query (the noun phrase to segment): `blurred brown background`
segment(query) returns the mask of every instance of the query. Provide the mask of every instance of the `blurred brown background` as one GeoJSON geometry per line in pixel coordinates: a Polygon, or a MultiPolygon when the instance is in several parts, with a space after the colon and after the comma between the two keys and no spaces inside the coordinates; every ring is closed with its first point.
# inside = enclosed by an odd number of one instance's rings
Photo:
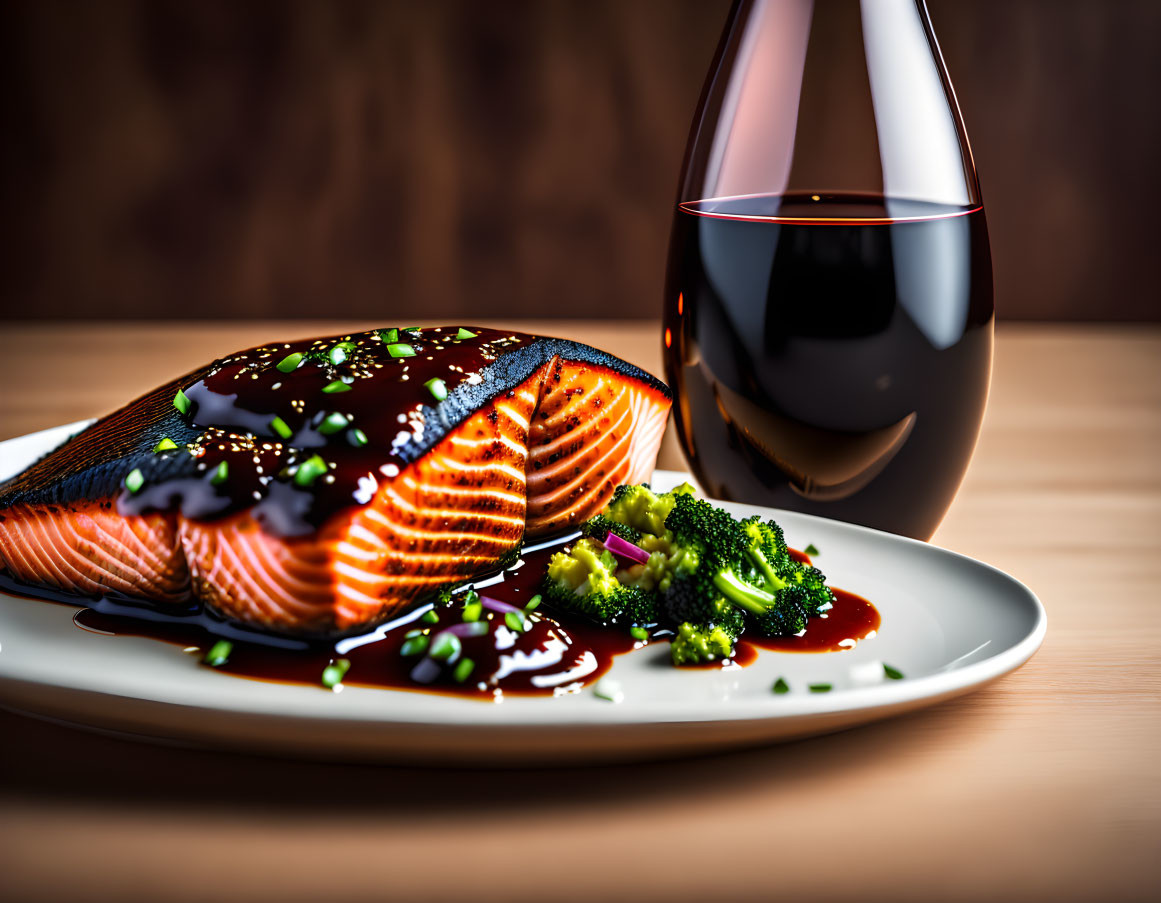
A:
{"type": "MultiPolygon", "coordinates": [[[[654,316],[659,308],[670,209],[689,124],[729,0],[597,0],[277,3],[114,0],[87,3],[26,0],[0,6],[3,237],[0,255],[0,313],[6,317],[137,317],[654,316]]],[[[999,314],[1008,319],[1161,320],[1156,205],[1161,193],[1161,3],[1151,0],[930,0],[931,12],[969,129],[990,212],[999,314]]]]}

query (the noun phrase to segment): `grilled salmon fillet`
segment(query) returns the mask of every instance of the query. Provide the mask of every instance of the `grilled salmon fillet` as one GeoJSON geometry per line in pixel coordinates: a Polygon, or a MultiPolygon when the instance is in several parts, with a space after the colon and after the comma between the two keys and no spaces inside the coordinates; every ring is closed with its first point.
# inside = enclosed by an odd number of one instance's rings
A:
{"type": "Polygon", "coordinates": [[[15,580],[88,596],[111,592],[173,609],[198,604],[225,618],[278,634],[325,637],[361,632],[399,613],[434,591],[496,569],[514,557],[524,540],[564,532],[601,510],[618,484],[646,480],[654,465],[670,405],[668,388],[642,370],[588,346],[570,341],[469,327],[377,331],[259,347],[226,357],[153,391],[98,421],[0,487],[0,565],[15,580]]]}

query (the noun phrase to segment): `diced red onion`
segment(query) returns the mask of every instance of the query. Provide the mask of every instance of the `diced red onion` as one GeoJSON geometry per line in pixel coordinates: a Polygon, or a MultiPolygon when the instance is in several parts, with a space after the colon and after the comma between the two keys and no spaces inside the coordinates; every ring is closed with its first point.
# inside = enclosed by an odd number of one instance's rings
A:
{"type": "Polygon", "coordinates": [[[410,674],[411,679],[422,684],[428,684],[432,682],[439,676],[441,669],[440,664],[429,656],[425,656],[412,670],[410,674]]]}
{"type": "Polygon", "coordinates": [[[479,600],[483,607],[495,612],[501,613],[518,612],[523,611],[519,607],[493,598],[480,595],[479,600]]]}
{"type": "Polygon", "coordinates": [[[456,636],[462,638],[467,638],[481,636],[488,633],[489,628],[487,622],[483,621],[457,623],[451,626],[442,631],[456,636]]]}
{"type": "Polygon", "coordinates": [[[651,556],[647,551],[610,531],[603,542],[605,546],[614,556],[639,564],[646,564],[651,556]]]}

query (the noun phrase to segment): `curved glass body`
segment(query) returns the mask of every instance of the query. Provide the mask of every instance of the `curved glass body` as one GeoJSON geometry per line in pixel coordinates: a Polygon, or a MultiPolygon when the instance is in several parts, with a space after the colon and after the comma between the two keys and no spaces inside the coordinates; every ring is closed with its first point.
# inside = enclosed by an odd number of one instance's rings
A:
{"type": "Polygon", "coordinates": [[[664,349],[678,432],[692,470],[708,492],[719,497],[794,509],[928,539],[946,512],[968,465],[983,414],[991,369],[993,306],[990,252],[979,186],[959,110],[922,0],[742,0],[733,7],[692,128],[674,217],[664,307],[664,349]]]}

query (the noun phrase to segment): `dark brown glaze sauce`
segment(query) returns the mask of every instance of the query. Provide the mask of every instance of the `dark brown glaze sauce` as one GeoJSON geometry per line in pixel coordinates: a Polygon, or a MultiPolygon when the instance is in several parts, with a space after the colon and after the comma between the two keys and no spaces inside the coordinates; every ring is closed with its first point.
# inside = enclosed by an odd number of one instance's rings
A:
{"type": "MultiPolygon", "coordinates": [[[[471,677],[456,683],[449,667],[441,670],[430,683],[421,683],[410,676],[422,656],[404,657],[399,653],[411,630],[428,630],[430,636],[461,622],[461,606],[435,609],[440,621],[434,625],[422,621],[425,606],[364,636],[319,644],[270,636],[219,621],[193,608],[181,615],[163,615],[132,600],[107,596],[92,600],[19,584],[0,574],[0,589],[74,605],[90,603],[72,619],[79,628],[100,634],[147,637],[179,645],[201,658],[216,641],[226,636],[234,643],[228,661],[216,670],[248,678],[319,686],[323,669],[341,657],[351,662],[343,684],[419,691],[489,700],[512,696],[547,696],[576,692],[596,681],[611,668],[615,657],[643,645],[621,630],[602,628],[544,605],[526,615],[530,626],[521,634],[502,628],[503,613],[484,611],[495,623],[485,636],[461,638],[462,655],[475,663],[471,677]]],[[[849,648],[878,629],[880,618],[872,603],[851,593],[834,589],[836,602],[826,616],[812,619],[804,636],[738,641],[733,659],[710,668],[746,666],[757,660],[759,648],[790,652],[831,652],[849,648]]],[[[522,609],[538,591],[550,556],[567,540],[523,555],[523,564],[505,572],[503,581],[479,590],[480,595],[522,609]]],[[[669,631],[657,630],[653,641],[664,641],[669,631]]],[[[795,557],[810,563],[801,552],[795,557]]]]}
{"type": "MultiPolygon", "coordinates": [[[[449,608],[435,607],[438,624],[423,621],[426,605],[364,636],[323,643],[299,643],[299,649],[276,648],[257,641],[235,639],[228,661],[216,669],[233,675],[272,681],[318,685],[324,668],[341,657],[351,662],[342,683],[350,685],[413,690],[496,700],[504,695],[539,696],[575,692],[599,679],[611,666],[615,656],[641,645],[625,632],[598,627],[583,620],[540,607],[525,614],[528,629],[517,633],[506,626],[503,613],[485,610],[481,619],[490,621],[487,635],[460,638],[462,657],[474,661],[471,677],[457,683],[452,668],[442,667],[427,679],[413,679],[412,672],[426,656],[401,656],[401,648],[413,630],[427,631],[429,638],[454,625],[463,625],[460,603],[449,608]]],[[[125,610],[115,611],[84,609],[73,619],[79,628],[107,634],[145,636],[180,645],[201,657],[219,638],[219,630],[195,619],[143,622],[125,610]]],[[[479,590],[480,596],[523,609],[536,594],[554,547],[528,553],[518,567],[504,573],[504,581],[479,590]]]]}
{"type": "Polygon", "coordinates": [[[197,460],[193,473],[146,480],[138,490],[120,494],[118,508],[124,515],[179,508],[186,517],[207,520],[252,507],[254,518],[269,532],[281,536],[309,535],[337,511],[368,500],[382,474],[389,477],[405,468],[426,443],[425,434],[439,429],[438,419],[458,410],[457,402],[494,377],[489,368],[502,357],[534,340],[531,336],[479,328],[435,327],[376,331],[260,346],[220,359],[200,378],[182,387],[187,424],[200,431],[194,440],[156,453],[165,456],[191,455],[197,460]]]}

